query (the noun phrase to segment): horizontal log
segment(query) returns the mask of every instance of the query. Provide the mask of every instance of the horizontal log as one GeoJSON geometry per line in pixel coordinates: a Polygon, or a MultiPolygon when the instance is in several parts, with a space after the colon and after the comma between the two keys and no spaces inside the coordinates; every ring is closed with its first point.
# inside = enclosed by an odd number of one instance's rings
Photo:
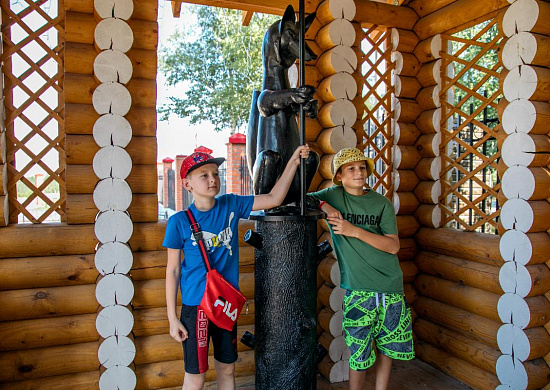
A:
{"type": "Polygon", "coordinates": [[[344,148],[352,148],[356,146],[355,132],[351,127],[343,126],[339,126],[337,127],[329,128],[322,131],[317,139],[317,143],[324,154],[334,154],[344,148]]]}
{"type": "Polygon", "coordinates": [[[319,289],[317,295],[318,299],[324,306],[329,308],[335,312],[343,309],[343,300],[346,290],[345,290],[338,286],[334,287],[327,283],[323,283],[323,284],[319,289]]]}
{"type": "Polygon", "coordinates": [[[394,144],[403,145],[413,145],[421,134],[417,126],[413,123],[395,122],[393,132],[394,130],[394,144]]]}
{"type": "Polygon", "coordinates": [[[414,171],[420,180],[439,180],[441,169],[441,157],[436,157],[434,158],[422,158],[414,169],[414,171]]]}
{"type": "Polygon", "coordinates": [[[351,127],[357,121],[357,112],[352,102],[346,99],[340,99],[333,102],[326,103],[320,108],[318,116],[319,121],[323,127],[328,128],[343,126],[351,127]]]}
{"type": "Polygon", "coordinates": [[[547,353],[550,346],[550,336],[544,327],[540,327],[522,330],[518,327],[511,324],[504,324],[499,330],[497,337],[498,344],[502,354],[514,355],[519,360],[524,362],[544,357],[547,353]]]}
{"type": "Polygon", "coordinates": [[[396,74],[394,77],[394,93],[396,97],[403,98],[407,98],[414,99],[419,91],[421,87],[420,83],[418,81],[415,77],[401,76],[396,74]]]}
{"type": "MultiPolygon", "coordinates": [[[[76,194],[74,195],[68,195],[66,206],[68,224],[81,224],[94,223],[97,215],[98,211],[91,194],[76,194]]],[[[158,218],[158,196],[155,194],[133,194],[132,201],[128,211],[133,222],[156,222],[158,218]]]]}
{"type": "Polygon", "coordinates": [[[327,332],[334,337],[342,336],[342,332],[343,311],[341,310],[334,312],[329,308],[325,307],[318,314],[318,320],[323,330],[327,332]]]}
{"type": "Polygon", "coordinates": [[[411,214],[415,211],[419,204],[418,200],[414,194],[410,192],[394,192],[393,201],[394,207],[397,215],[402,215],[411,214]]]}
{"type": "Polygon", "coordinates": [[[363,24],[370,25],[374,24],[378,25],[382,25],[386,27],[394,27],[404,29],[411,30],[419,18],[412,9],[405,7],[401,7],[377,2],[373,2],[365,0],[355,0],[356,12],[355,20],[363,24]]]}
{"type": "Polygon", "coordinates": [[[354,99],[357,94],[357,84],[353,76],[345,72],[341,72],[323,79],[318,85],[317,92],[324,102],[331,102],[340,99],[346,99],[350,100],[354,99]]]}
{"type": "Polygon", "coordinates": [[[331,180],[332,178],[332,161],[335,155],[331,154],[326,154],[321,157],[321,160],[319,166],[319,173],[321,174],[324,179],[331,180]]]}
{"type": "Polygon", "coordinates": [[[501,221],[504,228],[508,230],[513,229],[519,230],[526,233],[542,232],[547,231],[550,227],[550,206],[549,202],[545,200],[535,201],[526,201],[522,199],[514,198],[515,199],[510,199],[502,206],[501,213],[501,221]]]}
{"type": "MultiPolygon", "coordinates": [[[[72,42],[67,42],[65,48],[65,73],[94,75],[94,62],[98,54],[96,48],[91,44],[76,43],[72,42]]],[[[156,79],[157,67],[157,54],[155,50],[131,49],[124,54],[130,59],[133,69],[132,77],[140,79],[156,79]]]]}
{"type": "Polygon", "coordinates": [[[480,2],[476,0],[461,0],[450,3],[446,6],[419,19],[413,28],[421,40],[445,32],[454,28],[503,8],[509,5],[508,1],[504,0],[496,0],[489,3],[484,2],[480,2]]]}
{"type": "Polygon", "coordinates": [[[400,261],[399,264],[403,273],[403,282],[406,283],[413,283],[418,273],[418,269],[413,261],[400,261]]]}
{"type": "MultiPolygon", "coordinates": [[[[96,112],[91,104],[65,104],[65,130],[66,134],[93,134],[93,127],[95,123],[100,116],[96,112]]],[[[156,108],[152,107],[132,107],[125,117],[132,126],[132,136],[156,136],[156,108]]]]}
{"type": "Polygon", "coordinates": [[[548,261],[548,253],[550,253],[550,237],[546,232],[534,233],[530,233],[526,234],[518,230],[507,230],[501,237],[499,244],[501,256],[506,261],[513,261],[524,265],[541,264],[548,261]]]}
{"type": "MultiPolygon", "coordinates": [[[[62,224],[53,226],[49,225],[10,225],[2,230],[0,237],[0,258],[43,256],[72,255],[89,254],[94,253],[97,241],[95,237],[93,225],[66,225],[62,224]]],[[[161,250],[166,226],[166,220],[155,223],[134,223],[134,231],[130,241],[130,245],[134,251],[140,251],[161,250]]],[[[253,227],[252,221],[241,222],[241,232],[253,227]]],[[[239,236],[239,244],[243,246],[242,236],[239,236]]]]}
{"type": "Polygon", "coordinates": [[[317,366],[319,373],[331,383],[342,382],[346,380],[346,374],[349,370],[349,364],[346,364],[346,361],[340,360],[336,362],[332,361],[329,356],[326,356],[317,366]]]}
{"type": "Polygon", "coordinates": [[[496,376],[444,351],[420,340],[415,345],[415,351],[418,357],[432,366],[447,374],[476,389],[483,390],[492,390],[499,386],[500,382],[496,376]]]}
{"type": "Polygon", "coordinates": [[[421,228],[415,236],[416,241],[420,249],[441,254],[479,262],[500,267],[504,263],[499,248],[500,236],[474,232],[467,232],[455,229],[443,228],[435,229],[421,228]]]}
{"type": "Polygon", "coordinates": [[[505,67],[510,70],[515,67],[523,64],[547,67],[550,67],[550,37],[545,35],[535,34],[528,32],[521,32],[513,35],[507,40],[501,53],[502,62],[505,67]]]}
{"type": "Polygon", "coordinates": [[[441,225],[441,220],[442,218],[441,213],[441,209],[439,205],[421,204],[417,209],[414,214],[415,217],[419,222],[421,226],[431,228],[439,228],[441,225]]]}
{"type": "Polygon", "coordinates": [[[354,2],[351,0],[325,0],[320,3],[317,8],[316,12],[316,16],[323,25],[327,24],[338,18],[342,18],[346,20],[351,20],[355,17],[356,9],[354,2]]]}
{"type": "Polygon", "coordinates": [[[427,87],[435,85],[441,85],[441,62],[442,64],[441,58],[433,61],[423,64],[419,70],[417,76],[418,80],[423,87],[427,87]]]}
{"type": "Polygon", "coordinates": [[[416,97],[416,100],[421,108],[424,110],[429,110],[437,108],[441,106],[440,100],[439,96],[441,89],[439,85],[435,85],[428,87],[424,88],[420,91],[416,97]]]}
{"type": "Polygon", "coordinates": [[[9,223],[9,198],[7,195],[4,195],[0,196],[0,226],[3,227],[8,225],[9,223]]]}
{"type": "Polygon", "coordinates": [[[416,77],[421,67],[420,63],[414,54],[410,53],[403,52],[392,52],[392,60],[395,64],[395,73],[398,75],[416,77]]]}
{"type": "Polygon", "coordinates": [[[413,52],[415,48],[419,41],[418,37],[414,31],[402,29],[392,28],[391,31],[391,37],[392,49],[393,51],[408,52],[413,52]]]}
{"type": "MultiPolygon", "coordinates": [[[[98,179],[93,170],[92,165],[66,165],[66,188],[67,194],[92,194],[98,179]]],[[[131,172],[126,180],[130,186],[133,194],[156,194],[157,190],[157,182],[158,174],[156,164],[150,164],[148,165],[133,165],[131,172]]]]}
{"type": "Polygon", "coordinates": [[[338,18],[321,28],[315,37],[316,42],[323,52],[329,50],[338,45],[348,46],[352,46],[355,40],[355,30],[350,21],[342,18],[338,18]]]}
{"type": "Polygon", "coordinates": [[[503,17],[501,23],[499,30],[504,32],[505,35],[509,37],[519,32],[530,31],[536,33],[548,35],[548,27],[550,20],[550,6],[544,1],[521,1],[509,7],[503,17]]]}
{"type": "Polygon", "coordinates": [[[527,65],[521,65],[510,70],[505,76],[503,83],[503,93],[505,98],[510,102],[519,99],[526,99],[547,102],[550,100],[550,68],[527,65]]]}
{"type": "Polygon", "coordinates": [[[460,332],[464,334],[472,340],[476,340],[493,348],[498,348],[497,334],[502,324],[500,321],[494,321],[478,315],[469,312],[420,295],[415,302],[413,306],[418,316],[427,319],[432,322],[460,332]]]}
{"type": "Polygon", "coordinates": [[[401,122],[414,123],[422,111],[421,107],[416,100],[412,99],[400,98],[395,102],[394,117],[401,122]]]}
{"type": "MultiPolygon", "coordinates": [[[[544,102],[531,101],[526,99],[519,99],[504,105],[502,113],[498,116],[502,118],[502,126],[507,135],[517,132],[536,134],[548,134],[548,129],[547,124],[550,119],[550,103],[544,102]]],[[[501,99],[501,102],[507,102],[507,99],[501,99]]]]}
{"type": "Polygon", "coordinates": [[[332,362],[336,362],[342,360],[344,349],[347,348],[345,341],[343,336],[334,337],[327,332],[323,332],[319,337],[318,341],[328,352],[328,356],[332,362]]]}
{"type": "Polygon", "coordinates": [[[394,173],[394,186],[396,190],[403,192],[411,191],[415,188],[419,181],[419,179],[414,170],[394,170],[393,175],[394,173]]]}
{"type": "Polygon", "coordinates": [[[350,74],[354,73],[357,68],[358,59],[356,54],[352,48],[339,45],[327,51],[321,55],[317,61],[317,67],[325,77],[341,72],[345,72],[350,74]]]}
{"type": "Polygon", "coordinates": [[[444,7],[452,3],[457,0],[432,0],[428,1],[414,1],[410,2],[409,6],[414,9],[419,16],[423,17],[444,7]]]}
{"type": "Polygon", "coordinates": [[[420,251],[415,258],[415,263],[420,271],[433,276],[479,289],[496,294],[504,294],[499,282],[499,267],[459,258],[425,251],[420,251]]]}
{"type": "Polygon", "coordinates": [[[394,169],[405,170],[409,170],[415,168],[422,157],[414,146],[400,145],[394,145],[393,151],[394,169]]]}
{"type": "MultiPolygon", "coordinates": [[[[412,283],[404,283],[404,294],[407,301],[411,306],[414,303],[418,297],[418,293],[416,289],[412,283]]],[[[414,316],[413,318],[413,322],[416,320],[414,316]]],[[[410,310],[413,311],[413,309],[410,310]]]]}
{"type": "MultiPolygon", "coordinates": [[[[140,0],[139,6],[134,8],[132,15],[131,14],[132,19],[138,19],[142,20],[155,21],[157,20],[158,6],[158,2],[155,0],[140,0]]],[[[94,4],[89,2],[85,0],[64,0],[64,9],[67,11],[78,12],[83,13],[94,14],[94,4]]]]}
{"type": "Polygon", "coordinates": [[[414,235],[417,231],[420,226],[419,225],[415,217],[411,215],[399,215],[396,217],[399,237],[410,237],[414,235]]]}
{"type": "MultiPolygon", "coordinates": [[[[84,165],[91,165],[95,155],[100,149],[91,135],[66,135],[66,160],[67,164],[84,165]]],[[[155,137],[133,137],[125,150],[129,154],[132,159],[132,164],[141,165],[151,165],[156,163],[157,153],[156,149],[157,143],[155,137]]]]}
{"type": "Polygon", "coordinates": [[[439,180],[436,181],[422,181],[414,188],[414,193],[418,200],[422,203],[437,205],[441,194],[441,184],[439,180]]]}
{"type": "Polygon", "coordinates": [[[506,293],[499,298],[498,307],[498,313],[503,323],[512,323],[522,328],[533,328],[545,325],[548,321],[548,314],[550,311],[550,304],[547,298],[543,295],[524,298],[516,293],[506,293]]]}
{"type": "Polygon", "coordinates": [[[441,112],[441,108],[437,108],[435,109],[423,111],[415,122],[419,130],[423,133],[427,134],[440,132],[441,112]]]}
{"type": "Polygon", "coordinates": [[[100,370],[94,370],[96,371],[83,372],[79,373],[40,378],[27,380],[16,382],[3,383],[2,385],[4,390],[25,390],[29,389],[42,390],[63,390],[69,388],[87,388],[85,389],[99,388],[100,370]]]}
{"type": "Polygon", "coordinates": [[[333,286],[340,286],[340,271],[338,263],[336,259],[331,256],[327,256],[319,263],[318,268],[318,272],[324,281],[329,284],[333,286]]]}
{"type": "Polygon", "coordinates": [[[95,327],[96,317],[96,313],[79,315],[14,321],[6,321],[0,323],[0,330],[3,336],[0,340],[0,351],[11,351],[55,346],[69,344],[76,344],[97,341],[99,336],[95,327]]]}
{"type": "Polygon", "coordinates": [[[434,36],[423,40],[418,43],[414,50],[414,53],[421,63],[425,63],[433,61],[437,59],[441,58],[442,44],[441,33],[434,36]]]}
{"type": "Polygon", "coordinates": [[[531,168],[519,165],[515,165],[506,170],[501,177],[501,184],[503,193],[508,199],[515,198],[520,198],[526,200],[542,200],[550,197],[550,170],[545,167],[533,167],[531,168]]]}
{"type": "MultiPolygon", "coordinates": [[[[77,104],[92,105],[92,97],[95,90],[100,84],[92,75],[87,75],[70,73],[66,73],[64,81],[65,101],[70,104],[77,104]]],[[[132,78],[125,86],[130,94],[132,106],[141,107],[156,107],[156,79],[142,79],[132,78]]]]}
{"type": "Polygon", "coordinates": [[[0,361],[4,368],[0,374],[0,383],[60,375],[70,374],[96,370],[98,366],[97,354],[99,345],[97,341],[88,343],[42,348],[8,352],[0,354],[0,361]],[[67,356],[72,357],[67,360],[67,356]]]}
{"type": "Polygon", "coordinates": [[[435,277],[424,274],[419,274],[415,281],[415,286],[420,294],[447,304],[485,317],[494,321],[500,320],[497,310],[497,305],[500,295],[492,293],[476,288],[435,277]]]}
{"type": "Polygon", "coordinates": [[[547,363],[542,359],[538,359],[533,361],[521,363],[515,356],[509,355],[502,355],[497,362],[497,370],[498,376],[501,381],[513,388],[523,388],[527,390],[533,390],[542,388],[542,386],[548,385],[548,378],[550,375],[550,369],[547,363]]]}
{"type": "Polygon", "coordinates": [[[429,134],[424,134],[419,137],[415,143],[415,146],[419,152],[421,156],[427,158],[431,158],[436,157],[440,155],[441,133],[433,133],[429,134]]]}
{"type": "Polygon", "coordinates": [[[455,356],[485,371],[496,375],[496,362],[502,353],[499,350],[486,345],[478,341],[472,340],[460,333],[433,323],[424,319],[420,318],[413,324],[413,330],[418,338],[425,342],[435,346],[439,349],[455,356]]]}
{"type": "Polygon", "coordinates": [[[397,254],[399,261],[408,260],[413,260],[418,250],[415,240],[412,238],[400,238],[400,248],[397,254]]]}
{"type": "MultiPolygon", "coordinates": [[[[78,12],[67,12],[65,21],[66,41],[69,42],[89,44],[94,44],[94,34],[97,23],[93,14],[82,13],[78,12]]],[[[155,21],[139,20],[129,19],[128,24],[133,31],[134,39],[132,47],[135,49],[140,49],[156,51],[158,43],[158,23],[155,21]]]]}
{"type": "Polygon", "coordinates": [[[502,158],[503,162],[509,167],[514,165],[533,166],[537,167],[550,165],[550,137],[543,135],[520,133],[513,133],[504,139],[501,150],[502,158]]]}

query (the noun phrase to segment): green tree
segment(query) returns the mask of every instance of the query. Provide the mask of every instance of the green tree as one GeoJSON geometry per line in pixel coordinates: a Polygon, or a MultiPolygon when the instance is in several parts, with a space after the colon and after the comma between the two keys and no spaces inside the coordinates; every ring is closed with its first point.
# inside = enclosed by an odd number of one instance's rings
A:
{"type": "Polygon", "coordinates": [[[255,14],[249,26],[242,26],[240,11],[204,6],[189,6],[185,11],[194,13],[197,18],[197,23],[186,24],[184,30],[178,31],[170,37],[169,44],[160,52],[160,69],[167,78],[167,84],[171,86],[181,85],[184,92],[183,97],[169,97],[170,102],[160,107],[158,111],[161,115],[161,120],[167,120],[171,114],[189,118],[191,124],[207,121],[213,123],[216,131],[229,128],[233,132],[248,122],[252,90],[261,88],[262,68],[261,47],[265,31],[278,17],[270,15],[255,14]]]}

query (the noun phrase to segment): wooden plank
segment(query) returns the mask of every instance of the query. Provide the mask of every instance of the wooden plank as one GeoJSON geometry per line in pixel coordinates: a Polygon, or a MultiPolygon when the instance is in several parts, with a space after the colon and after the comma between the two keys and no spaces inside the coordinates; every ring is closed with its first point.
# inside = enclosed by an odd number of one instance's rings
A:
{"type": "MultiPolygon", "coordinates": [[[[157,21],[158,5],[158,0],[139,0],[139,6],[134,5],[134,10],[132,15],[132,19],[144,20],[156,22],[157,21]]],[[[76,12],[92,14],[94,13],[94,2],[89,0],[64,0],[63,4],[65,11],[72,12],[76,12]]]]}

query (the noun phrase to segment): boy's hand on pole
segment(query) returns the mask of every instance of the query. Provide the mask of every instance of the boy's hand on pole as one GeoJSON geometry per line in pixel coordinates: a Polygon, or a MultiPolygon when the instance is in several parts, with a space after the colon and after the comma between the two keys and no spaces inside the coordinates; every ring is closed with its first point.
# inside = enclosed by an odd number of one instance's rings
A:
{"type": "Polygon", "coordinates": [[[293,154],[290,160],[296,163],[297,167],[300,163],[300,158],[306,159],[309,157],[310,149],[308,144],[306,144],[298,147],[293,154]]]}

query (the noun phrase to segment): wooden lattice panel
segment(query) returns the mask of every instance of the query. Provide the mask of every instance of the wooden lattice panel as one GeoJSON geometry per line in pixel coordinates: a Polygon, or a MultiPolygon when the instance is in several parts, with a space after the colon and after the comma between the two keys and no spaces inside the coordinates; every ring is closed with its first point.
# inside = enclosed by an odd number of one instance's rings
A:
{"type": "Polygon", "coordinates": [[[374,25],[369,28],[364,28],[361,43],[362,55],[360,64],[363,86],[362,95],[362,106],[364,110],[361,117],[363,131],[356,135],[366,155],[375,161],[375,172],[369,179],[369,186],[391,198],[393,194],[392,173],[393,166],[391,153],[393,142],[391,131],[391,125],[393,117],[392,102],[392,95],[393,89],[391,76],[394,65],[391,60],[391,34],[387,28],[374,25]]]}
{"type": "Polygon", "coordinates": [[[39,223],[45,221],[65,221],[65,183],[63,178],[65,170],[63,93],[62,89],[64,28],[62,10],[63,6],[61,0],[1,0],[3,51],[1,57],[5,96],[7,139],[8,185],[10,216],[10,223],[25,222],[39,223]]]}
{"type": "Polygon", "coordinates": [[[496,231],[499,213],[497,194],[500,187],[497,174],[497,162],[500,156],[496,141],[496,134],[500,128],[496,110],[498,100],[502,95],[498,82],[500,72],[502,65],[497,54],[497,47],[502,37],[498,31],[495,20],[490,20],[452,35],[443,35],[443,47],[447,47],[447,53],[442,52],[442,82],[441,99],[443,111],[441,123],[442,139],[441,146],[442,168],[441,176],[442,194],[440,204],[443,210],[442,225],[470,231],[478,231],[492,233],[496,231]]]}

